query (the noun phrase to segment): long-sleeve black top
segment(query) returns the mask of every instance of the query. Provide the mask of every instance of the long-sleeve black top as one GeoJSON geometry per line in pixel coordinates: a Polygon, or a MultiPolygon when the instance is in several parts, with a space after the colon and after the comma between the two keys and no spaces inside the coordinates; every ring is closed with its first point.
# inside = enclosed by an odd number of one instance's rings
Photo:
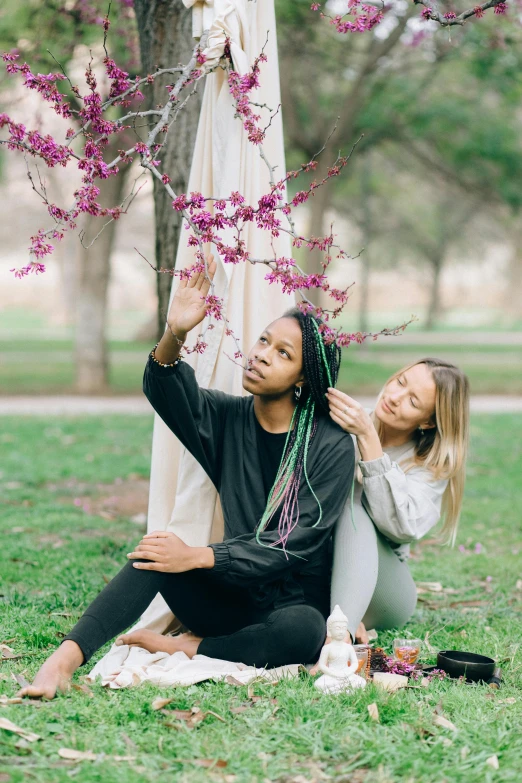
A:
{"type": "Polygon", "coordinates": [[[278,513],[260,537],[263,546],[256,539],[255,532],[267,503],[258,449],[258,437],[252,396],[235,396],[198,387],[193,369],[183,360],[173,367],[161,367],[149,357],[144,373],[143,390],[154,409],[203,468],[219,492],[224,518],[224,541],[211,545],[215,555],[214,575],[221,581],[247,589],[255,602],[263,606],[297,602],[319,583],[329,592],[329,542],[352,485],[354,466],[353,439],[326,416],[319,416],[317,430],[309,448],[307,465],[309,482],[322,507],[322,521],[314,527],[319,517],[319,507],[303,476],[298,494],[299,516],[298,524],[289,536],[285,551],[279,546],[266,546],[278,540],[277,525],[278,513]]]}

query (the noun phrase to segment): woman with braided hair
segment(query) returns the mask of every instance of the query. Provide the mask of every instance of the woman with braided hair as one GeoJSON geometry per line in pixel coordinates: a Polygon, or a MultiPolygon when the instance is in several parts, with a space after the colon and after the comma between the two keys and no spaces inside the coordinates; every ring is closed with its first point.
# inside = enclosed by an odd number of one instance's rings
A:
{"type": "Polygon", "coordinates": [[[66,688],[75,670],[111,639],[157,652],[196,654],[263,667],[315,661],[325,639],[325,620],[329,613],[332,533],[351,489],[354,467],[354,448],[351,436],[331,420],[326,392],[336,384],[341,350],[322,341],[320,320],[295,308],[268,326],[250,351],[243,373],[243,386],[251,395],[238,397],[198,387],[193,369],[180,359],[180,350],[188,332],[202,322],[206,312],[205,300],[216,266],[211,256],[207,276],[203,273],[181,282],[170,307],[165,334],[149,356],[144,375],[144,391],[154,409],[205,470],[219,491],[224,520],[224,541],[203,547],[189,547],[175,534],[163,531],[147,534],[128,556],[129,561],[102,591],[37,674],[33,684],[21,690],[20,695],[52,698],[57,690],[66,688]],[[189,632],[170,637],[144,630],[120,635],[137,621],[158,592],[189,632]]]}

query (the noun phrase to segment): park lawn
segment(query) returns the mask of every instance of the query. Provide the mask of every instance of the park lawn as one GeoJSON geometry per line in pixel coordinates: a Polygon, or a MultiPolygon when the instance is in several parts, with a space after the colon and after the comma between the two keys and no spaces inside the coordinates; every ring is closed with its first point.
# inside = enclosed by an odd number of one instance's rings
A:
{"type": "MultiPolygon", "coordinates": [[[[471,346],[466,344],[444,345],[435,342],[431,345],[402,345],[399,338],[387,338],[361,346],[354,344],[344,350],[339,382],[340,387],[352,396],[377,394],[391,374],[400,367],[427,356],[433,356],[457,363],[468,374],[473,394],[522,394],[522,352],[519,347],[507,344],[471,346]]],[[[73,345],[70,340],[44,340],[31,342],[26,339],[14,342],[0,340],[0,395],[55,394],[74,393],[73,345]]],[[[110,355],[109,394],[140,394],[144,364],[152,344],[113,340],[109,344],[110,355]]]]}
{"type": "MultiPolygon", "coordinates": [[[[73,778],[82,783],[160,780],[279,783],[332,780],[338,783],[500,783],[519,780],[522,767],[522,708],[520,636],[522,600],[520,555],[522,542],[519,494],[522,416],[474,416],[472,422],[472,452],[463,518],[458,543],[465,551],[438,547],[432,540],[416,546],[411,564],[416,581],[437,581],[459,593],[426,593],[406,631],[429,641],[431,647],[467,649],[492,655],[501,662],[505,680],[499,692],[454,681],[434,682],[429,686],[388,695],[370,686],[363,691],[331,697],[317,693],[309,676],[271,686],[255,684],[256,703],[251,702],[247,688],[210,683],[177,690],[148,686],[115,692],[92,685],[90,694],[76,689],[52,702],[0,706],[0,716],[42,737],[32,743],[0,730],[0,780],[11,783],[31,780],[62,783],[73,778]],[[166,710],[197,707],[215,712],[193,729],[150,707],[156,695],[176,697],[166,710]],[[96,752],[97,760],[77,763],[60,758],[57,751],[62,747],[96,752]],[[435,709],[455,724],[456,732],[433,725],[435,709]],[[367,708],[377,702],[381,723],[371,721],[367,708]],[[485,763],[493,754],[499,758],[498,771],[485,763]],[[225,765],[210,769],[200,765],[210,759],[225,765]],[[244,704],[250,705],[243,713],[230,710],[244,704]],[[113,756],[133,757],[118,762],[113,756]]],[[[17,690],[11,672],[30,678],[93,597],[118,570],[143,529],[127,515],[105,514],[100,498],[108,496],[116,509],[119,494],[128,494],[149,475],[152,416],[69,418],[2,418],[0,426],[0,498],[2,538],[0,642],[7,642],[21,658],[0,663],[0,692],[12,697],[17,690]]],[[[381,633],[378,642],[390,650],[394,632],[381,633]]],[[[434,663],[434,655],[424,646],[424,661],[434,663]]],[[[81,684],[83,671],[74,680],[81,684]]]]}

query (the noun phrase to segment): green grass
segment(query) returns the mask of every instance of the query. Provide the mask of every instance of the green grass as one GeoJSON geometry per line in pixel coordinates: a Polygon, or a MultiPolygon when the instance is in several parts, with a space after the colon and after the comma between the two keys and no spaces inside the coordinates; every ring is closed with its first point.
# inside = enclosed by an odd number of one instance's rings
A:
{"type": "MultiPolygon", "coordinates": [[[[377,393],[391,373],[402,366],[425,356],[434,356],[457,363],[469,376],[473,394],[522,394],[522,351],[519,346],[505,345],[472,346],[461,344],[447,346],[435,343],[421,346],[402,345],[398,338],[378,341],[361,347],[355,344],[344,350],[340,378],[340,387],[352,395],[377,393]]],[[[37,340],[20,339],[15,342],[0,340],[0,395],[35,394],[63,394],[72,392],[74,383],[73,344],[70,340],[37,340]]],[[[140,394],[144,364],[151,344],[112,340],[109,344],[110,354],[110,394],[140,394]]]]}
{"type": "MultiPolygon", "coordinates": [[[[458,543],[467,551],[451,550],[427,541],[415,548],[411,566],[417,581],[439,581],[459,594],[425,594],[406,632],[429,640],[434,647],[467,649],[492,655],[502,662],[505,683],[497,694],[484,685],[469,686],[455,681],[432,683],[430,687],[386,694],[369,687],[360,692],[331,697],[316,692],[310,678],[254,687],[261,699],[245,712],[233,714],[230,709],[249,701],[246,688],[206,683],[177,691],[149,686],[115,692],[92,686],[93,696],[74,690],[50,703],[0,706],[0,715],[43,738],[33,744],[0,730],[0,781],[18,783],[34,780],[62,783],[73,778],[84,783],[133,783],[146,780],[276,782],[333,780],[339,783],[499,783],[520,781],[522,765],[522,705],[520,640],[522,592],[515,587],[521,575],[522,530],[517,501],[521,467],[521,416],[474,416],[471,459],[464,512],[458,543]],[[197,728],[168,727],[177,722],[150,708],[155,695],[176,696],[169,708],[185,709],[195,705],[223,716],[225,723],[209,715],[197,728]],[[57,755],[61,746],[99,753],[98,761],[66,762],[57,755]],[[458,727],[455,733],[432,725],[436,706],[458,727]],[[228,766],[209,770],[192,763],[202,759],[223,759],[228,766]],[[369,720],[367,705],[378,703],[380,724],[369,720]],[[494,771],[484,762],[497,753],[501,769],[494,771]],[[115,755],[135,757],[133,761],[113,761],[115,755]],[[472,601],[474,605],[454,604],[455,600],[472,601]],[[483,545],[481,554],[474,553],[476,543],[483,545]]],[[[149,472],[152,416],[67,419],[3,418],[0,433],[0,524],[2,532],[0,639],[26,658],[0,664],[0,692],[12,697],[18,686],[11,680],[11,671],[30,678],[86,606],[124,562],[124,556],[141,531],[126,515],[110,520],[87,513],[72,503],[77,495],[92,497],[130,491],[134,482],[149,472]]],[[[379,635],[379,642],[390,651],[393,631],[379,635]]],[[[435,657],[424,647],[424,660],[431,663],[435,657]]]]}
{"type": "Polygon", "coordinates": [[[472,394],[499,394],[522,395],[522,362],[488,365],[476,365],[467,361],[460,361],[458,357],[448,356],[447,351],[429,352],[423,347],[416,346],[399,360],[391,361],[362,361],[356,358],[343,357],[338,384],[340,388],[352,396],[377,394],[390,376],[394,372],[399,368],[426,356],[433,356],[456,363],[468,375],[472,394]]]}

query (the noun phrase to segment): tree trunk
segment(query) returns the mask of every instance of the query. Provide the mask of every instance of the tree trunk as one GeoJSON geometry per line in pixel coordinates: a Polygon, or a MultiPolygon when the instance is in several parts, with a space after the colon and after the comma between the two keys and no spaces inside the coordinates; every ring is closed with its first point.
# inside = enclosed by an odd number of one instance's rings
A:
{"type": "MultiPolygon", "coordinates": [[[[360,276],[359,326],[360,332],[369,332],[369,293],[370,283],[371,263],[369,253],[365,252],[361,257],[360,276]]],[[[362,342],[361,349],[367,347],[367,342],[362,342]]]]}
{"type": "MultiPolygon", "coordinates": [[[[371,262],[369,246],[372,239],[373,228],[372,215],[372,202],[371,156],[369,153],[363,163],[361,180],[363,245],[365,249],[361,256],[361,264],[359,318],[359,328],[361,332],[369,332],[369,288],[371,268],[371,262]]],[[[365,340],[360,347],[364,350],[367,349],[368,344],[365,340]]]]}
{"type": "MultiPolygon", "coordinates": [[[[135,0],[134,4],[139,32],[142,67],[144,71],[150,73],[157,67],[170,67],[188,63],[195,43],[192,37],[192,10],[186,8],[181,0],[135,0]]],[[[172,187],[177,194],[186,192],[201,105],[203,83],[199,81],[197,94],[192,96],[178,116],[167,137],[165,146],[160,154],[162,169],[171,179],[172,187]]],[[[157,268],[174,269],[177,249],[182,228],[182,217],[172,209],[171,200],[163,186],[154,179],[155,226],[155,261],[157,268]]],[[[157,285],[158,299],[157,334],[159,340],[164,331],[172,280],[172,275],[168,273],[158,273],[157,285]]],[[[176,77],[167,75],[155,81],[150,94],[148,109],[164,103],[167,96],[166,85],[174,82],[176,77]]],[[[186,93],[181,93],[181,102],[186,93]]]]}
{"type": "MultiPolygon", "coordinates": [[[[83,244],[79,244],[78,261],[78,283],[76,307],[75,350],[75,390],[84,394],[100,394],[108,391],[108,377],[109,365],[106,329],[110,264],[116,229],[116,221],[111,221],[93,243],[93,240],[108,218],[95,218],[86,214],[81,224],[84,231],[83,244]],[[83,247],[92,243],[91,247],[83,247]]],[[[112,176],[98,184],[101,190],[98,200],[103,207],[114,207],[122,202],[127,177],[124,170],[117,175],[112,176]]],[[[117,141],[113,139],[107,148],[107,157],[115,157],[117,147],[122,142],[119,136],[117,141]]]]}
{"type": "Polygon", "coordinates": [[[442,268],[443,268],[444,257],[442,255],[431,258],[432,274],[432,287],[430,293],[430,297],[425,324],[425,329],[430,331],[434,329],[440,317],[441,306],[440,301],[440,285],[442,268]]]}
{"type": "Polygon", "coordinates": [[[518,224],[514,226],[512,251],[506,277],[505,313],[508,322],[513,324],[522,319],[522,230],[518,224]]]}
{"type": "MultiPolygon", "coordinates": [[[[308,232],[310,237],[318,238],[322,237],[328,232],[325,228],[325,219],[326,213],[330,205],[332,183],[328,182],[318,188],[308,202],[310,211],[309,230],[308,232]]],[[[316,249],[310,251],[306,251],[306,272],[309,274],[323,274],[322,262],[324,261],[324,253],[316,249]]],[[[321,291],[316,288],[312,288],[306,294],[311,301],[316,305],[321,305],[321,291]]],[[[327,173],[327,165],[321,163],[317,166],[315,181],[320,181],[327,173]]],[[[327,155],[326,151],[323,155],[327,155]]]]}

